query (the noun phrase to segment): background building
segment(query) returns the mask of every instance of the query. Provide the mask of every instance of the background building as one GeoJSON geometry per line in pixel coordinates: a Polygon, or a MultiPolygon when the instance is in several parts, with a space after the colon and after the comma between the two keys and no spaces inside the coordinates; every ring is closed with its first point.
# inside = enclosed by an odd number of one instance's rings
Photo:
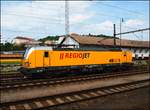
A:
{"type": "Polygon", "coordinates": [[[110,38],[102,37],[94,37],[83,35],[85,36],[83,36],[73,33],[62,42],[62,41],[64,38],[64,36],[60,37],[58,41],[58,43],[62,43],[62,45],[76,45],[74,46],[68,46],[71,48],[76,47],[74,48],[79,48],[95,50],[97,49],[98,51],[99,49],[103,50],[115,48],[121,48],[123,50],[129,50],[133,52],[133,57],[135,58],[139,58],[144,59],[149,57],[149,48],[150,50],[149,44],[150,42],[148,41],[136,41],[134,40],[116,39],[116,47],[114,47],[114,39],[110,38]],[[121,40],[121,44],[120,46],[120,42],[121,40]]]}
{"type": "Polygon", "coordinates": [[[16,37],[13,41],[14,44],[19,45],[23,45],[21,44],[28,45],[33,45],[40,44],[42,42],[32,39],[32,38],[17,36],[19,37],[16,37]]]}

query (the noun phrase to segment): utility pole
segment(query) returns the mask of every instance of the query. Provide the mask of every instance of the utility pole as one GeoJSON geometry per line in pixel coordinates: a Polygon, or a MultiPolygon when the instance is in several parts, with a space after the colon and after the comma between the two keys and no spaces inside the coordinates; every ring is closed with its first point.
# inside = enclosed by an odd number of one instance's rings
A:
{"type": "Polygon", "coordinates": [[[61,46],[66,39],[68,36],[69,38],[69,5],[68,0],[65,0],[65,35],[61,42],[60,43],[59,45],[58,43],[58,47],[62,47],[61,46]]]}
{"type": "Polygon", "coordinates": [[[69,36],[69,4],[68,0],[65,0],[65,31],[66,37],[69,36]]]}
{"type": "Polygon", "coordinates": [[[113,33],[114,39],[114,47],[116,47],[116,29],[115,24],[113,25],[114,29],[114,35],[113,33]]]}
{"type": "MultiPolygon", "coordinates": [[[[120,18],[120,33],[122,32],[122,26],[123,18],[120,18]]],[[[121,47],[121,40],[122,38],[121,33],[120,35],[120,49],[121,47]]]]}

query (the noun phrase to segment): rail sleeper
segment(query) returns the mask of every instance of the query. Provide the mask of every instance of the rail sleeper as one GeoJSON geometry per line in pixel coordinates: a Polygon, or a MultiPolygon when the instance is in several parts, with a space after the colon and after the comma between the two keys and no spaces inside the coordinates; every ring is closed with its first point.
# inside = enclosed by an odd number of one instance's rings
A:
{"type": "Polygon", "coordinates": [[[90,98],[90,95],[85,93],[84,93],[81,95],[87,98],[90,98]]]}
{"type": "Polygon", "coordinates": [[[49,105],[50,106],[55,105],[55,103],[54,102],[50,100],[46,100],[46,101],[49,105]]]}
{"type": "Polygon", "coordinates": [[[29,104],[23,104],[23,105],[26,110],[30,110],[31,108],[29,104]]]}
{"type": "Polygon", "coordinates": [[[56,101],[59,103],[64,103],[64,100],[60,98],[56,98],[56,101]]]}
{"type": "Polygon", "coordinates": [[[74,99],[69,96],[67,96],[66,99],[68,99],[70,101],[74,101],[74,99]]]}
{"type": "Polygon", "coordinates": [[[43,106],[41,102],[35,101],[37,102],[34,102],[37,107],[38,108],[42,108],[43,106]]]}
{"type": "Polygon", "coordinates": [[[94,96],[98,96],[98,94],[94,92],[90,92],[90,94],[94,96]]]}
{"type": "Polygon", "coordinates": [[[101,95],[105,95],[106,93],[100,90],[96,91],[101,95]]]}

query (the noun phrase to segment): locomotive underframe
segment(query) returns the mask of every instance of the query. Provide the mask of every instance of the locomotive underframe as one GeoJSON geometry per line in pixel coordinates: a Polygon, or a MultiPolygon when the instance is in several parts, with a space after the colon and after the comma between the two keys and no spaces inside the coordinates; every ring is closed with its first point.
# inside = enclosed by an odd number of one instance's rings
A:
{"type": "Polygon", "coordinates": [[[121,63],[123,64],[117,63],[112,63],[114,64],[110,64],[94,65],[82,65],[78,66],[80,65],[74,66],[55,66],[47,67],[31,68],[23,68],[23,66],[20,70],[24,75],[32,77],[39,76],[54,75],[58,74],[61,75],[66,74],[64,73],[68,74],[75,73],[73,74],[84,73],[99,72],[104,71],[102,72],[106,71],[109,72],[107,71],[111,72],[109,71],[115,71],[123,69],[128,69],[126,68],[132,67],[133,64],[131,63],[121,63]]]}

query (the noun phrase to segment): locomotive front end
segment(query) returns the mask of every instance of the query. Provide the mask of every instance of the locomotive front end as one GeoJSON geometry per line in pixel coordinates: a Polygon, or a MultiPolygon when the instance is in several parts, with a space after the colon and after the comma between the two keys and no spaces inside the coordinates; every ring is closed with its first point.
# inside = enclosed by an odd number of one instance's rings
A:
{"type": "Polygon", "coordinates": [[[28,71],[28,67],[29,69],[30,67],[29,59],[28,58],[30,53],[29,52],[30,48],[27,48],[23,56],[23,58],[21,64],[21,69],[20,67],[19,71],[24,74],[28,73],[27,69],[28,71]]]}
{"type": "Polygon", "coordinates": [[[52,51],[52,48],[51,47],[43,46],[36,46],[34,47],[27,48],[22,61],[22,67],[20,68],[20,72],[24,74],[25,75],[30,76],[34,76],[32,75],[38,76],[39,74],[43,74],[43,72],[47,69],[44,69],[50,67],[50,51],[52,51]]]}

